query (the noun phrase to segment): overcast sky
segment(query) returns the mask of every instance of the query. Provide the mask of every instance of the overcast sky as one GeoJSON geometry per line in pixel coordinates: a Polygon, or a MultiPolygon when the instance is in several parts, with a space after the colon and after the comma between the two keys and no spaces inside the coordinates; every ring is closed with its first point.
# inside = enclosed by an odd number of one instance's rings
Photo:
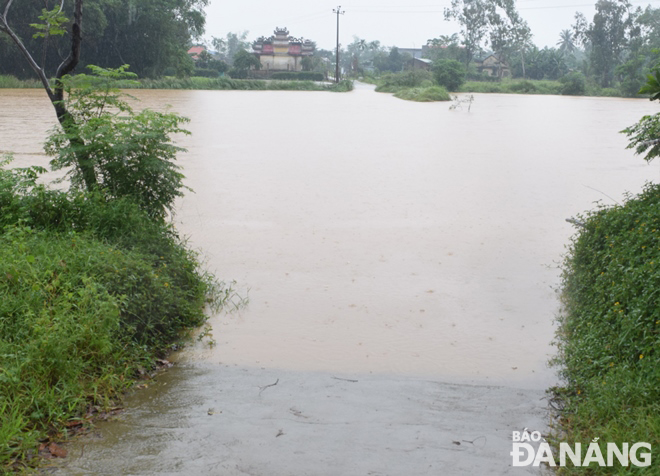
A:
{"type": "MultiPolygon", "coordinates": [[[[320,0],[242,0],[236,1],[210,0],[207,15],[206,37],[223,37],[229,32],[249,31],[248,39],[252,41],[260,36],[271,36],[275,27],[287,27],[291,35],[315,41],[320,49],[334,49],[336,40],[336,16],[333,11],[339,4],[320,0]]],[[[459,32],[457,23],[444,21],[443,10],[450,4],[450,0],[351,0],[339,2],[345,14],[340,17],[340,43],[344,46],[352,42],[354,36],[370,41],[379,40],[383,46],[421,47],[428,39],[459,32]]],[[[571,26],[576,11],[584,12],[588,19],[593,19],[595,0],[517,0],[520,15],[528,22],[534,36],[533,41],[539,47],[556,45],[560,31],[571,26]]],[[[633,1],[632,5],[644,7],[649,4],[656,8],[660,8],[660,0],[633,1]]]]}

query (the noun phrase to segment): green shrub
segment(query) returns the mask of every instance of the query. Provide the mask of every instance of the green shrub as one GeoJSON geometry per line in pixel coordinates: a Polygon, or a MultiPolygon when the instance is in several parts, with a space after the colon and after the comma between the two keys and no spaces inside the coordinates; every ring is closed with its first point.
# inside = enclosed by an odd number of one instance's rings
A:
{"type": "Polygon", "coordinates": [[[36,183],[37,167],[19,170],[0,170],[0,343],[0,469],[9,461],[24,457],[48,431],[61,429],[67,420],[76,417],[90,404],[105,405],[130,383],[140,367],[149,367],[156,356],[161,356],[171,343],[180,339],[182,331],[203,324],[206,304],[219,305],[223,291],[210,275],[200,272],[196,254],[187,249],[172,226],[152,218],[128,197],[110,200],[100,193],[79,193],[50,190],[36,183]]]}
{"type": "Polygon", "coordinates": [[[449,59],[441,59],[434,62],[432,69],[434,77],[437,83],[450,91],[458,91],[460,87],[465,81],[466,73],[464,65],[458,61],[449,59]]]}
{"type": "Polygon", "coordinates": [[[429,71],[421,70],[409,70],[404,72],[383,74],[380,78],[376,90],[378,92],[387,92],[391,93],[402,87],[420,87],[424,81],[433,81],[433,76],[429,71]]]}
{"type": "Polygon", "coordinates": [[[91,172],[94,185],[110,199],[129,197],[152,217],[163,218],[168,210],[172,209],[175,199],[183,195],[183,175],[175,162],[177,153],[184,150],[173,144],[172,135],[179,133],[190,134],[179,126],[189,120],[174,113],[163,113],[147,110],[135,113],[115,85],[116,78],[126,79],[135,76],[125,72],[125,66],[112,71],[90,65],[95,75],[65,76],[62,81],[66,95],[65,104],[69,114],[63,126],[56,128],[47,140],[45,150],[52,157],[51,166],[55,169],[67,169],[73,189],[92,189],[87,173],[91,172]]]}
{"type": "Polygon", "coordinates": [[[578,72],[573,72],[566,75],[559,79],[560,83],[562,84],[561,93],[563,95],[572,95],[576,96],[581,95],[585,95],[587,91],[586,77],[582,73],[578,72]]]}

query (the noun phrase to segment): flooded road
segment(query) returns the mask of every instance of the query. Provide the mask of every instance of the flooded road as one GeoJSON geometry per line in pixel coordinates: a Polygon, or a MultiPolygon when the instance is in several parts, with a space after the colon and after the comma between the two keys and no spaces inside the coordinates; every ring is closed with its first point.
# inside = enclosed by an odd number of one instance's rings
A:
{"type": "MultiPolygon", "coordinates": [[[[638,191],[645,180],[658,180],[658,169],[625,150],[626,139],[617,132],[657,109],[646,100],[476,94],[471,111],[448,111],[448,103],[421,104],[402,101],[361,86],[351,93],[214,91],[137,91],[144,106],[161,109],[166,104],[191,119],[192,136],[180,140],[189,151],[180,158],[188,184],[196,191],[179,202],[176,225],[207,258],[207,267],[223,279],[233,280],[250,302],[246,310],[211,317],[216,347],[201,344],[180,354],[180,365],[160,378],[155,385],[129,399],[131,409],[118,421],[102,428],[102,438],[84,443],[64,471],[68,474],[503,474],[510,464],[510,430],[543,427],[543,391],[557,380],[547,365],[557,310],[558,265],[573,229],[564,219],[602,202],[620,201],[625,190],[638,191]],[[440,464],[453,470],[434,472],[440,464]]],[[[18,165],[45,160],[38,146],[54,117],[41,91],[0,91],[0,151],[15,151],[18,165]]]]}

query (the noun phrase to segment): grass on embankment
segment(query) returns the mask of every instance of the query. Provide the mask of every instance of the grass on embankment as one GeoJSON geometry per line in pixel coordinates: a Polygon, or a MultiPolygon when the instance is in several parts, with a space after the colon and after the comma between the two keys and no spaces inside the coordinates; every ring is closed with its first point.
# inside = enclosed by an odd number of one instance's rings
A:
{"type": "Polygon", "coordinates": [[[172,343],[180,339],[184,330],[200,325],[205,321],[204,306],[221,304],[229,291],[219,286],[212,277],[200,271],[196,254],[187,249],[171,225],[151,219],[133,203],[123,198],[108,203],[99,195],[50,191],[41,186],[28,186],[9,170],[0,171],[0,341],[0,473],[34,465],[38,442],[50,437],[63,439],[68,421],[81,419],[91,405],[106,407],[116,402],[142,369],[153,368],[154,358],[162,356],[172,343]]]}
{"type": "Polygon", "coordinates": [[[617,89],[611,88],[603,88],[591,83],[586,84],[580,94],[572,91],[567,92],[566,85],[559,81],[549,80],[509,79],[505,79],[500,81],[467,81],[460,88],[460,92],[483,93],[520,94],[549,95],[577,95],[599,97],[625,97],[617,89]]]}
{"type": "MultiPolygon", "coordinates": [[[[158,79],[145,79],[126,81],[117,81],[117,87],[121,89],[175,89],[198,90],[261,90],[316,91],[347,92],[353,90],[353,82],[349,80],[343,80],[338,83],[319,83],[311,81],[279,80],[247,80],[223,78],[191,77],[187,78],[165,77],[158,79]]],[[[19,80],[11,76],[0,76],[0,88],[39,88],[43,87],[40,82],[32,80],[19,80]]]]}
{"type": "Polygon", "coordinates": [[[36,80],[21,80],[16,78],[12,76],[4,75],[0,75],[0,89],[10,89],[33,88],[43,88],[42,83],[36,80]]]}
{"type": "Polygon", "coordinates": [[[429,87],[405,88],[400,89],[394,92],[394,96],[401,99],[419,102],[450,101],[450,97],[446,89],[440,86],[427,86],[429,87]]]}
{"type": "MultiPolygon", "coordinates": [[[[660,185],[648,185],[639,197],[628,199],[625,204],[593,211],[580,218],[586,224],[573,239],[564,263],[563,284],[563,311],[558,321],[557,344],[560,351],[556,363],[561,365],[561,374],[567,384],[564,388],[555,390],[566,406],[560,417],[556,441],[582,442],[583,453],[594,438],[598,438],[602,453],[606,455],[606,443],[643,442],[651,443],[656,452],[660,441],[660,185]]],[[[572,467],[561,470],[561,474],[640,474],[650,468],[616,468],[600,467],[593,463],[589,468],[572,467]]]]}
{"type": "Polygon", "coordinates": [[[180,89],[203,90],[252,90],[323,91],[349,91],[353,89],[352,81],[342,81],[338,84],[317,83],[312,81],[260,80],[196,77],[184,78],[166,77],[159,79],[143,79],[136,82],[132,81],[123,83],[119,81],[116,85],[120,88],[133,89],[180,89]]]}

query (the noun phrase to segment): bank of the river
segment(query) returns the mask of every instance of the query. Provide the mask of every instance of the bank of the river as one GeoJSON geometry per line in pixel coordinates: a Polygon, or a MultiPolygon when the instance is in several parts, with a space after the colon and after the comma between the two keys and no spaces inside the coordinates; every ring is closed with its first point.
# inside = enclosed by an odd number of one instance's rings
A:
{"type": "MultiPolygon", "coordinates": [[[[175,89],[198,90],[259,90],[306,91],[322,91],[345,92],[353,89],[352,81],[343,80],[338,83],[329,83],[309,81],[285,80],[247,80],[224,78],[190,77],[186,78],[166,77],[158,79],[143,79],[132,81],[118,82],[118,87],[129,89],[175,89]]],[[[10,76],[0,76],[0,88],[43,88],[42,84],[35,80],[20,80],[10,76]]]]}
{"type": "MultiPolygon", "coordinates": [[[[449,92],[516,94],[551,95],[585,96],[596,97],[624,97],[616,88],[602,88],[587,82],[577,76],[569,78],[565,82],[550,80],[506,79],[495,81],[466,81],[455,91],[449,92]]],[[[417,101],[450,101],[450,94],[443,88],[444,94],[438,91],[439,86],[431,79],[431,74],[423,71],[409,72],[383,75],[382,77],[369,77],[359,79],[364,82],[376,85],[378,92],[394,93],[395,97],[417,101]]]]}
{"type": "Polygon", "coordinates": [[[196,254],[188,250],[172,227],[153,221],[129,201],[119,201],[109,204],[99,197],[81,194],[72,195],[31,185],[10,170],[0,170],[0,412],[0,472],[39,465],[38,456],[63,456],[63,450],[54,443],[66,438],[66,433],[87,424],[97,414],[121,405],[121,393],[156,366],[156,359],[164,357],[170,345],[180,340],[184,330],[201,325],[207,319],[203,311],[210,301],[214,307],[222,303],[222,288],[209,276],[199,270],[196,254]]]}
{"type": "MultiPolygon", "coordinates": [[[[657,297],[660,287],[660,185],[648,185],[638,197],[631,198],[623,204],[591,211],[578,218],[578,233],[573,239],[564,263],[563,288],[563,305],[557,337],[560,352],[557,358],[566,386],[554,391],[562,410],[559,417],[560,426],[554,436],[555,443],[562,441],[581,442],[584,449],[597,437],[602,454],[607,455],[607,443],[625,444],[649,443],[656,452],[660,441],[660,312],[657,297]]],[[[630,474],[629,469],[617,464],[615,468],[592,465],[588,468],[572,467],[563,469],[561,474],[630,474]]],[[[650,468],[638,468],[648,474],[650,468]]]]}
{"type": "MultiPolygon", "coordinates": [[[[57,130],[49,135],[52,169],[67,168],[71,190],[51,189],[38,179],[47,172],[41,159],[33,157],[26,167],[10,168],[14,146],[2,152],[9,157],[0,160],[0,422],[0,471],[15,471],[39,465],[39,456],[64,456],[65,450],[56,445],[71,429],[82,427],[97,415],[119,405],[121,393],[137,379],[153,370],[156,360],[163,357],[188,331],[206,322],[205,309],[218,310],[231,292],[200,268],[196,253],[189,249],[167,217],[175,197],[181,196],[182,178],[174,161],[180,149],[172,145],[170,134],[185,132],[168,124],[177,124],[185,119],[155,112],[135,113],[116,95],[111,103],[125,113],[120,120],[108,111],[106,99],[117,90],[88,88],[72,93],[66,105],[76,121],[77,141],[57,130]],[[66,162],[67,153],[92,163],[90,185],[81,187],[79,162],[66,162]],[[81,119],[94,108],[94,122],[81,119]]],[[[8,118],[14,118],[15,107],[1,108],[8,118]]],[[[40,121],[35,117],[30,126],[40,121]]]]}

